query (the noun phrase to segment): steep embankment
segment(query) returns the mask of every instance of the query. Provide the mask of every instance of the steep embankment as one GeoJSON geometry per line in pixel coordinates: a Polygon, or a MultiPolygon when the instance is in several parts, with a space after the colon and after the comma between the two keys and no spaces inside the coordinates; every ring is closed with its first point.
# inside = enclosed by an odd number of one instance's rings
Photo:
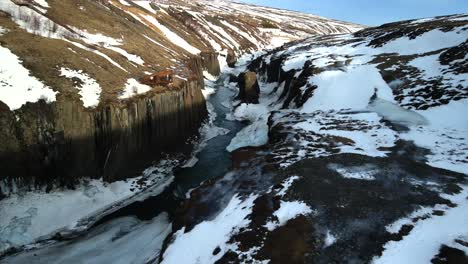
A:
{"type": "Polygon", "coordinates": [[[183,150],[186,142],[197,130],[207,113],[204,99],[201,92],[203,88],[203,70],[216,76],[228,57],[232,63],[236,55],[278,44],[312,34],[323,34],[354,31],[361,26],[303,14],[229,2],[193,1],[90,1],[61,1],[5,0],[0,3],[0,51],[2,55],[0,93],[0,116],[1,130],[0,161],[1,179],[8,186],[14,182],[18,185],[33,183],[71,185],[84,176],[104,178],[111,181],[133,176],[165,152],[183,150]],[[296,23],[285,23],[292,20],[296,23]]]}
{"type": "Polygon", "coordinates": [[[468,175],[468,120],[465,113],[468,108],[468,75],[467,68],[468,15],[456,15],[419,20],[398,22],[343,35],[313,37],[285,45],[260,57],[243,69],[244,74],[230,78],[239,89],[239,96],[234,100],[232,118],[252,123],[238,133],[227,148],[233,154],[233,169],[220,179],[208,181],[190,193],[191,197],[185,201],[174,217],[172,236],[162,254],[162,263],[194,262],[215,263],[261,262],[276,263],[407,263],[466,262],[468,253],[467,241],[468,175]],[[196,250],[183,251],[189,247],[196,250]]]}

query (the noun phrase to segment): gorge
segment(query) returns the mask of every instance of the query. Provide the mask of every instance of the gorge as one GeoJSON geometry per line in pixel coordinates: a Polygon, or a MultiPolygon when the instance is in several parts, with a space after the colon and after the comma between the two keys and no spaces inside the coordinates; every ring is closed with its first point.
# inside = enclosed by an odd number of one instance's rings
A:
{"type": "Polygon", "coordinates": [[[468,16],[464,14],[398,22],[367,28],[363,26],[290,11],[224,1],[49,0],[45,1],[8,0],[0,2],[0,54],[8,63],[0,63],[0,263],[408,263],[465,263],[468,252],[468,182],[468,119],[463,115],[468,106],[468,16]]]}

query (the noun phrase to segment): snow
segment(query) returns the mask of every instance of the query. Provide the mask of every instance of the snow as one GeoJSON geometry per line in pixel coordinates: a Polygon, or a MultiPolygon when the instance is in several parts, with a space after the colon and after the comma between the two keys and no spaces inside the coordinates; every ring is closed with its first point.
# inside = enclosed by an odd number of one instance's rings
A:
{"type": "Polygon", "coordinates": [[[327,167],[334,170],[339,173],[342,177],[349,179],[366,180],[370,181],[371,180],[375,180],[375,175],[379,172],[378,168],[372,165],[367,165],[351,167],[345,167],[335,164],[331,164],[327,167]]]}
{"type": "Polygon", "coordinates": [[[14,3],[10,0],[2,0],[0,3],[0,10],[5,12],[11,15],[11,19],[22,28],[26,30],[27,32],[44,37],[58,39],[64,39],[68,37],[72,38],[78,36],[62,26],[54,22],[48,18],[41,14],[33,10],[26,6],[19,6],[14,3]]]}
{"type": "Polygon", "coordinates": [[[200,263],[207,264],[214,263],[222,257],[227,250],[235,246],[227,244],[231,237],[240,231],[240,229],[247,226],[251,221],[247,218],[251,213],[254,202],[257,197],[256,195],[252,195],[242,200],[237,196],[232,197],[226,208],[213,219],[209,221],[205,221],[197,225],[190,232],[185,232],[185,227],[175,233],[173,240],[164,253],[162,263],[200,263]],[[220,252],[213,256],[213,251],[219,246],[220,252]]]}
{"type": "Polygon", "coordinates": [[[372,64],[358,67],[349,67],[346,72],[335,70],[326,71],[310,78],[310,83],[318,86],[313,95],[303,106],[302,112],[306,113],[310,113],[317,110],[339,110],[344,109],[363,110],[368,106],[370,99],[375,93],[381,98],[385,99],[392,102],[394,101],[391,89],[382,78],[378,70],[372,64]]]}
{"type": "Polygon", "coordinates": [[[125,217],[116,219],[97,227],[85,235],[71,242],[61,242],[40,248],[37,250],[29,251],[10,257],[5,258],[2,263],[34,263],[38,264],[61,263],[81,263],[85,260],[88,263],[114,263],[118,264],[139,263],[148,263],[157,261],[165,238],[171,233],[171,226],[167,213],[161,213],[160,215],[148,221],[141,221],[134,217],[125,217]]]}
{"type": "Polygon", "coordinates": [[[432,258],[438,253],[439,249],[442,244],[451,244],[455,239],[468,236],[468,214],[465,213],[468,212],[468,186],[462,186],[462,191],[454,195],[443,195],[443,198],[447,199],[458,206],[452,208],[448,208],[442,216],[432,215],[429,219],[420,220],[414,224],[414,227],[406,237],[405,235],[401,241],[391,241],[385,244],[382,256],[373,258],[373,264],[402,263],[409,263],[413,264],[422,263],[430,263],[432,258]]]}
{"type": "Polygon", "coordinates": [[[79,48],[84,50],[92,52],[102,57],[115,66],[124,71],[127,72],[123,67],[113,60],[110,57],[96,49],[92,49],[85,46],[79,43],[67,40],[66,41],[79,48]]]}
{"type": "Polygon", "coordinates": [[[280,208],[273,213],[277,220],[268,222],[265,226],[270,231],[271,231],[285,224],[290,220],[295,218],[300,215],[305,215],[309,214],[313,212],[309,206],[303,202],[299,201],[280,201],[280,208]]]}
{"type": "Polygon", "coordinates": [[[463,113],[468,109],[468,99],[464,99],[457,101],[452,101],[445,105],[434,107],[421,111],[416,111],[427,120],[427,124],[413,128],[409,131],[401,135],[401,138],[412,141],[418,146],[430,149],[431,153],[426,156],[429,165],[463,173],[468,174],[468,163],[459,157],[466,156],[466,151],[468,147],[468,121],[466,117],[463,113]]]}
{"type": "Polygon", "coordinates": [[[116,52],[128,59],[130,61],[139,65],[143,65],[144,64],[144,60],[139,56],[134,54],[131,54],[124,50],[124,49],[112,46],[107,46],[106,48],[116,52]]]}
{"type": "MultiPolygon", "coordinates": [[[[376,157],[381,157],[386,156],[386,152],[381,149],[383,147],[393,147],[398,138],[397,133],[386,126],[381,122],[381,118],[375,113],[342,114],[330,112],[328,113],[323,113],[317,112],[315,117],[302,122],[296,123],[293,128],[315,133],[322,136],[327,135],[350,139],[352,144],[344,144],[339,146],[341,153],[353,153],[376,157]],[[343,125],[335,125],[340,123],[343,125]]],[[[319,157],[325,154],[331,154],[322,149],[312,149],[306,151],[316,152],[319,157]]],[[[306,140],[301,144],[307,145],[306,140]]]]}
{"type": "Polygon", "coordinates": [[[324,248],[328,247],[332,245],[336,242],[337,238],[328,230],[327,230],[324,242],[324,248]]]}
{"type": "MultiPolygon", "coordinates": [[[[69,232],[86,229],[102,216],[115,210],[124,204],[147,197],[148,195],[155,196],[161,193],[174,179],[170,174],[171,164],[162,160],[158,167],[149,168],[143,172],[143,175],[132,179],[110,183],[106,183],[101,180],[85,180],[74,190],[58,189],[48,192],[40,190],[30,191],[23,193],[12,193],[6,198],[0,200],[0,211],[3,215],[0,219],[0,253],[11,247],[29,244],[39,239],[46,238],[58,232],[69,232]],[[147,181],[149,187],[143,190],[137,185],[139,180],[147,181]]],[[[1,190],[7,193],[9,190],[1,190]]]]}
{"type": "Polygon", "coordinates": [[[81,99],[85,107],[94,107],[98,105],[100,96],[102,90],[99,84],[92,78],[87,74],[80,70],[78,71],[62,67],[60,70],[62,76],[64,76],[69,79],[74,78],[78,78],[83,83],[75,86],[79,91],[80,96],[81,94],[81,99]]]}
{"type": "Polygon", "coordinates": [[[49,8],[49,6],[46,0],[35,0],[33,1],[45,8],[49,8]]]}
{"type": "Polygon", "coordinates": [[[201,51],[198,49],[189,44],[188,42],[165,26],[160,23],[159,23],[157,19],[149,15],[144,15],[143,17],[161,31],[164,35],[169,40],[174,44],[182,48],[192,54],[199,54],[201,51]]]}
{"type": "Polygon", "coordinates": [[[413,126],[426,125],[428,122],[425,117],[415,111],[407,110],[396,104],[377,97],[376,99],[371,102],[367,108],[371,111],[376,112],[380,116],[389,121],[393,123],[403,125],[407,127],[413,126]]]}
{"type": "Polygon", "coordinates": [[[125,0],[119,0],[119,1],[122,5],[129,6],[133,6],[125,0]]]}
{"type": "Polygon", "coordinates": [[[9,30],[4,28],[0,26],[0,36],[1,36],[9,32],[9,30]]]}
{"type": "Polygon", "coordinates": [[[279,196],[283,197],[289,189],[293,184],[293,183],[299,179],[299,176],[293,176],[288,178],[282,183],[282,187],[283,186],[277,193],[277,196],[279,196]]]}
{"type": "Polygon", "coordinates": [[[145,93],[151,90],[152,89],[150,86],[139,83],[136,79],[130,78],[132,79],[128,79],[125,85],[124,89],[121,93],[118,98],[121,99],[125,99],[130,98],[136,95],[145,93]]]}
{"type": "Polygon", "coordinates": [[[384,52],[381,53],[393,52],[397,52],[401,55],[408,55],[425,53],[445,48],[456,46],[466,41],[467,37],[463,30],[457,31],[452,31],[444,32],[438,29],[434,29],[419,36],[412,40],[408,37],[404,37],[393,40],[387,43],[381,48],[384,52]]]}
{"type": "Polygon", "coordinates": [[[0,57],[2,58],[0,62],[0,100],[7,105],[12,110],[20,109],[19,108],[28,102],[34,103],[43,98],[48,103],[55,101],[57,92],[54,91],[39,80],[31,75],[28,69],[24,68],[20,59],[8,49],[0,46],[0,57]]]}
{"type": "Polygon", "coordinates": [[[268,141],[268,129],[267,120],[262,119],[251,124],[239,131],[226,148],[227,151],[232,152],[240,148],[247,147],[252,146],[250,147],[255,147],[265,145],[268,141]]]}
{"type": "Polygon", "coordinates": [[[151,13],[156,14],[157,14],[156,10],[153,9],[150,4],[151,4],[151,1],[134,1],[132,2],[140,6],[151,13]]]}

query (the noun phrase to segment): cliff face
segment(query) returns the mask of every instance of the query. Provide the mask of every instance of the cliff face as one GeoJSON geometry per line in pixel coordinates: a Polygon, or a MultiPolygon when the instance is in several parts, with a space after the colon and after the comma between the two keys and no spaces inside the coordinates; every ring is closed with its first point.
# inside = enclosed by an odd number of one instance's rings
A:
{"type": "Polygon", "coordinates": [[[79,101],[62,100],[49,104],[42,101],[33,104],[29,103],[15,114],[2,107],[0,115],[2,145],[0,147],[0,169],[3,175],[7,175],[9,180],[14,179],[17,184],[26,183],[44,184],[48,183],[71,184],[82,176],[98,177],[103,175],[105,179],[111,181],[131,176],[161,157],[162,153],[187,150],[186,141],[196,133],[207,112],[199,81],[192,80],[181,83],[181,87],[176,90],[142,96],[117,104],[111,104],[91,111],[83,107],[79,101]]]}

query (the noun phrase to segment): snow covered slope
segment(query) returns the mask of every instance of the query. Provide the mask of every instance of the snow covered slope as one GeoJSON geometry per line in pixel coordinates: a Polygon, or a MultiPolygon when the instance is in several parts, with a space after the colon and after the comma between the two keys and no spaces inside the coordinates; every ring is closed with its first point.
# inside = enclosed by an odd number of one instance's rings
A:
{"type": "Polygon", "coordinates": [[[228,192],[243,198],[235,203],[244,206],[250,212],[230,230],[229,237],[207,245],[190,256],[182,254],[186,240],[211,236],[211,232],[216,232],[218,218],[237,210],[224,205],[216,218],[199,209],[199,219],[193,216],[197,210],[192,208],[180,217],[183,227],[173,235],[173,242],[162,256],[169,261],[181,256],[205,260],[210,263],[465,263],[468,258],[468,136],[468,15],[455,15],[411,21],[404,21],[366,29],[353,34],[314,37],[288,44],[266,53],[232,74],[238,75],[240,71],[256,73],[259,87],[258,104],[242,104],[242,94],[246,92],[244,75],[232,76],[228,80],[240,82],[239,89],[243,89],[233,103],[232,118],[250,122],[231,142],[226,150],[232,151],[234,168],[233,172],[192,192],[192,197],[187,203],[196,208],[212,208],[219,203],[206,201],[206,195],[219,202],[228,192]],[[259,198],[252,202],[252,192],[259,198]],[[213,226],[212,230],[204,230],[207,225],[213,226]]]}
{"type": "Polygon", "coordinates": [[[431,150],[426,156],[428,165],[468,174],[468,120],[465,113],[468,108],[468,66],[467,62],[468,24],[466,15],[455,16],[395,23],[368,29],[349,35],[314,37],[288,45],[265,55],[249,66],[250,70],[257,71],[262,82],[260,98],[272,110],[283,109],[270,116],[270,133],[277,135],[284,133],[296,133],[296,138],[290,138],[275,150],[277,157],[284,160],[282,165],[287,166],[301,159],[341,153],[355,153],[374,156],[386,156],[389,148],[394,146],[398,140],[414,141],[416,145],[431,150]]]}
{"type": "MultiPolygon", "coordinates": [[[[90,1],[53,0],[41,1],[7,0],[0,2],[1,46],[1,52],[12,58],[2,63],[6,65],[12,60],[20,67],[24,66],[34,77],[11,85],[14,80],[6,70],[0,77],[4,84],[0,91],[0,99],[13,110],[20,108],[25,102],[34,102],[42,98],[52,101],[56,100],[54,92],[76,94],[82,100],[85,107],[96,107],[100,101],[115,100],[125,93],[126,85],[133,77],[138,79],[148,74],[170,69],[175,72],[175,77],[183,80],[191,76],[187,64],[190,56],[202,55],[207,52],[219,52],[225,56],[221,58],[224,62],[228,49],[237,54],[277,46],[286,42],[311,35],[352,32],[361,29],[360,25],[332,20],[301,13],[225,1],[180,1],[120,0],[90,1]],[[70,76],[62,74],[61,68],[66,68],[70,71],[82,71],[81,76],[86,76],[85,80],[74,85],[65,80],[70,76]],[[21,90],[28,85],[32,87],[27,94],[21,90]]],[[[143,89],[143,94],[150,89],[143,89]]]]}

